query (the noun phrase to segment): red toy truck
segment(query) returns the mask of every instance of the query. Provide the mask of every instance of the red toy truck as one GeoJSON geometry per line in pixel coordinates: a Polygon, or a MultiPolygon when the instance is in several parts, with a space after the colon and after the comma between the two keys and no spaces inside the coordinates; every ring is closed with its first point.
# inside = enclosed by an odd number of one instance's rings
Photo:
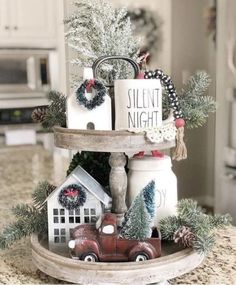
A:
{"type": "Polygon", "coordinates": [[[99,229],[96,229],[96,226],[87,224],[78,226],[74,229],[72,234],[73,240],[69,241],[70,254],[72,258],[82,260],[89,262],[104,261],[102,262],[113,261],[142,261],[159,257],[161,254],[161,243],[160,238],[151,238],[143,240],[130,240],[121,238],[118,233],[116,215],[109,213],[105,213],[99,229]]]}

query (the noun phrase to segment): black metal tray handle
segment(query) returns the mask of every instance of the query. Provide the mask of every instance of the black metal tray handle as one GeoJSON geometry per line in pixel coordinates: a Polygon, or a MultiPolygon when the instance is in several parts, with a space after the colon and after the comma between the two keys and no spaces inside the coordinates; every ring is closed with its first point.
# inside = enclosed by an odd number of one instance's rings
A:
{"type": "MultiPolygon", "coordinates": [[[[100,57],[94,62],[92,66],[94,78],[97,78],[97,72],[99,67],[103,62],[111,60],[123,60],[128,62],[133,67],[134,73],[134,77],[135,79],[138,75],[140,71],[139,65],[132,59],[130,57],[124,56],[104,56],[100,57]]],[[[107,85],[107,87],[111,87],[115,85],[107,85]]]]}

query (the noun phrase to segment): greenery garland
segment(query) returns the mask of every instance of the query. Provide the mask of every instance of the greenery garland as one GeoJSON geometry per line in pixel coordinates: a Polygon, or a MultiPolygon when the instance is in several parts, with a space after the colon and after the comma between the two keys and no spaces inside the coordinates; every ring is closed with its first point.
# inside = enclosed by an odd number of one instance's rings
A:
{"type": "Polygon", "coordinates": [[[161,233],[162,239],[163,240],[171,241],[179,244],[185,247],[190,247],[194,249],[201,254],[207,254],[211,250],[215,243],[215,233],[216,229],[224,228],[230,225],[232,221],[232,217],[228,214],[224,215],[214,215],[214,216],[205,214],[202,208],[198,206],[197,202],[191,199],[183,199],[178,202],[177,207],[177,215],[167,217],[161,220],[159,225],[161,233]]]}
{"type": "Polygon", "coordinates": [[[78,103],[82,105],[89,110],[92,110],[97,107],[101,105],[105,100],[105,98],[104,98],[107,92],[105,87],[101,81],[95,80],[91,83],[91,81],[89,80],[85,80],[77,90],[76,93],[76,98],[78,103]],[[87,99],[85,95],[85,92],[88,87],[91,87],[96,90],[96,95],[90,100],[87,99]]]}
{"type": "Polygon", "coordinates": [[[15,217],[14,222],[7,225],[0,234],[0,249],[9,248],[12,244],[26,236],[30,236],[32,233],[36,233],[44,235],[47,235],[48,228],[47,215],[47,203],[45,203],[45,200],[56,187],[52,185],[46,181],[43,181],[38,184],[34,190],[32,195],[33,201],[33,205],[25,204],[19,204],[12,208],[12,212],[15,217]]]}
{"type": "Polygon", "coordinates": [[[79,165],[82,167],[96,180],[104,187],[108,187],[109,183],[109,178],[110,170],[109,161],[110,153],[94,152],[83,151],[81,152],[77,152],[73,157],[70,163],[69,167],[67,171],[67,176],[79,165]]]}

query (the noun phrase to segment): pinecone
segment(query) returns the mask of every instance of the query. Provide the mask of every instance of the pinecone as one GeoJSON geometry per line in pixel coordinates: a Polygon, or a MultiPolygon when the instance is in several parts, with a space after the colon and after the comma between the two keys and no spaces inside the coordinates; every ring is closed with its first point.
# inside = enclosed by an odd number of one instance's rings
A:
{"type": "Polygon", "coordinates": [[[35,123],[36,122],[39,123],[43,122],[47,111],[47,108],[43,107],[39,107],[35,109],[34,109],[31,115],[31,117],[35,123]]]}
{"type": "Polygon", "coordinates": [[[49,184],[47,188],[45,190],[45,196],[48,197],[57,187],[51,184],[49,184]]]}
{"type": "Polygon", "coordinates": [[[195,235],[192,233],[190,228],[185,226],[181,226],[174,234],[173,239],[175,243],[180,243],[184,245],[186,247],[191,247],[193,246],[193,242],[195,239],[195,235]]]}

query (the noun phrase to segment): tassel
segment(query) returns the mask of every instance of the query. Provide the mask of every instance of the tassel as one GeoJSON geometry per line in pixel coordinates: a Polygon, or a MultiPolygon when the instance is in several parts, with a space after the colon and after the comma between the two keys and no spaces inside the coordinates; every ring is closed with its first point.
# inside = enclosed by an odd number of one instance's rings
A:
{"type": "Polygon", "coordinates": [[[177,128],[176,141],[176,147],[173,153],[172,158],[175,160],[179,161],[187,158],[187,149],[184,140],[184,127],[185,123],[183,119],[177,119],[175,123],[177,128]]]}

